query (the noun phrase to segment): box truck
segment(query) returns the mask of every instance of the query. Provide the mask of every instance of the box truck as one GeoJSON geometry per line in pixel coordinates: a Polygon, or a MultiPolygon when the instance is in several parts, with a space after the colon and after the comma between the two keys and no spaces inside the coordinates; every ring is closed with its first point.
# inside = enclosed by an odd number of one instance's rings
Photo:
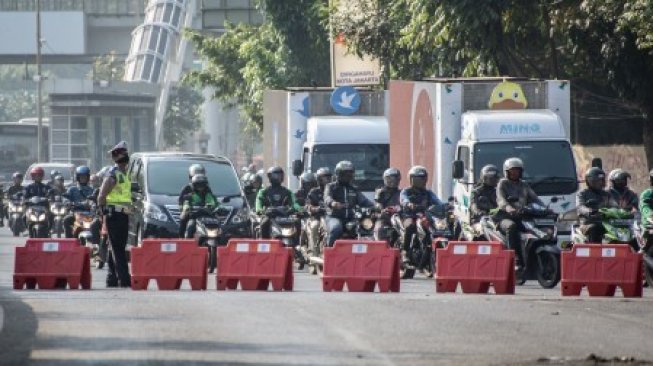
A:
{"type": "Polygon", "coordinates": [[[294,191],[299,185],[298,176],[304,172],[315,172],[322,167],[328,167],[333,171],[337,163],[342,160],[350,160],[355,166],[355,183],[366,195],[371,196],[376,188],[382,184],[382,173],[389,165],[389,150],[388,123],[385,114],[385,95],[384,91],[358,90],[347,86],[335,89],[304,89],[274,90],[266,91],[264,95],[264,120],[263,129],[264,163],[266,168],[277,165],[282,167],[286,172],[286,185],[294,191]]]}
{"type": "Polygon", "coordinates": [[[390,81],[389,91],[390,164],[405,173],[412,165],[424,165],[430,173],[430,186],[441,199],[454,198],[457,216],[464,221],[469,220],[470,192],[478,182],[480,169],[487,164],[493,164],[501,170],[506,158],[515,157],[522,159],[525,165],[524,178],[547,205],[555,197],[550,207],[560,213],[575,209],[575,195],[579,187],[572,147],[569,140],[570,128],[570,84],[564,80],[541,80],[510,78],[479,78],[475,79],[436,79],[420,81],[390,81]]]}

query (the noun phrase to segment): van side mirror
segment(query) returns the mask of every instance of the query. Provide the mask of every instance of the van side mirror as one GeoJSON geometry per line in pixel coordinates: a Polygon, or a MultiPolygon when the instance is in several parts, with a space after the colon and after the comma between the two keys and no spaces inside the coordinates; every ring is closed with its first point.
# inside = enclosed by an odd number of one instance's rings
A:
{"type": "Polygon", "coordinates": [[[461,160],[456,160],[453,162],[452,171],[452,175],[454,179],[462,179],[464,176],[464,171],[465,167],[464,166],[464,162],[461,160]]]}
{"type": "Polygon", "coordinates": [[[222,200],[221,199],[222,203],[229,203],[231,201],[231,197],[229,196],[225,196],[222,200]]]}
{"type": "Polygon", "coordinates": [[[131,185],[131,192],[136,193],[141,193],[141,188],[138,182],[132,182],[131,185]]]}
{"type": "Polygon", "coordinates": [[[292,164],[292,172],[293,176],[298,177],[302,174],[304,169],[303,164],[301,160],[294,160],[292,164]]]}
{"type": "Polygon", "coordinates": [[[596,167],[602,169],[603,169],[602,159],[598,157],[594,158],[593,158],[591,162],[591,167],[596,167]]]}

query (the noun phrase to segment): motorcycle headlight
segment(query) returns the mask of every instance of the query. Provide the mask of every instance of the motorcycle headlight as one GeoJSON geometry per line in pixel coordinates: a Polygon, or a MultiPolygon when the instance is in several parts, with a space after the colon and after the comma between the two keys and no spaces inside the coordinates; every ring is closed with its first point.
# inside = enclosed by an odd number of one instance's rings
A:
{"type": "Polygon", "coordinates": [[[91,222],[89,221],[84,221],[82,225],[84,229],[90,229],[91,225],[91,222]]]}
{"type": "Polygon", "coordinates": [[[41,221],[45,221],[46,219],[46,215],[43,213],[39,215],[38,220],[41,221]]]}
{"type": "Polygon", "coordinates": [[[346,228],[348,231],[352,231],[356,226],[356,222],[352,221],[346,223],[346,228]]]}
{"type": "Polygon", "coordinates": [[[291,236],[295,234],[295,227],[283,227],[285,228],[281,228],[281,232],[282,236],[286,237],[291,236]]]}
{"type": "Polygon", "coordinates": [[[36,214],[30,214],[29,217],[30,221],[36,222],[37,220],[38,222],[38,218],[36,214]]]}
{"type": "Polygon", "coordinates": [[[217,229],[207,229],[207,237],[211,238],[215,238],[219,236],[221,231],[219,228],[217,229]]]}
{"type": "Polygon", "coordinates": [[[623,242],[630,241],[631,238],[630,231],[624,228],[621,228],[616,231],[616,232],[618,240],[623,242]]]}
{"type": "Polygon", "coordinates": [[[144,217],[147,219],[151,220],[164,222],[168,221],[168,217],[167,216],[158,206],[153,204],[147,203],[145,206],[144,217]]]}
{"type": "Polygon", "coordinates": [[[448,229],[448,225],[445,219],[435,219],[434,224],[435,228],[439,231],[443,231],[448,229]]]}
{"type": "Polygon", "coordinates": [[[361,226],[366,230],[370,230],[374,227],[374,223],[372,219],[368,218],[364,218],[361,222],[361,226]]]}

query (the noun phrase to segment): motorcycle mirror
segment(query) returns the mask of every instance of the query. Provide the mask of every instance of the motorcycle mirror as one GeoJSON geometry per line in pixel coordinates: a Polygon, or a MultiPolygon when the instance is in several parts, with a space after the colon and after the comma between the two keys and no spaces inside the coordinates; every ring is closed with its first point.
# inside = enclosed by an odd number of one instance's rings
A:
{"type": "Polygon", "coordinates": [[[602,159],[598,157],[596,157],[592,159],[591,163],[591,167],[596,167],[601,169],[603,168],[602,159]]]}
{"type": "Polygon", "coordinates": [[[298,177],[302,174],[304,169],[303,164],[301,160],[294,160],[292,163],[292,170],[293,176],[298,177]]]}
{"type": "Polygon", "coordinates": [[[462,179],[464,176],[464,162],[461,160],[457,160],[453,162],[452,171],[452,175],[454,179],[462,179]]]}

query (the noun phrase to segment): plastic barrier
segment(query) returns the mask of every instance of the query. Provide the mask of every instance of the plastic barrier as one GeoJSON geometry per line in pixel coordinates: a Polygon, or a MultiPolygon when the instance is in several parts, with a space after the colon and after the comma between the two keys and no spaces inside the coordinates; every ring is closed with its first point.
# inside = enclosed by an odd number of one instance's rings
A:
{"type": "Polygon", "coordinates": [[[436,292],[455,292],[460,282],[463,293],[488,293],[489,288],[492,284],[496,294],[515,294],[515,262],[514,251],[505,249],[500,242],[459,242],[451,241],[446,248],[434,248],[436,252],[436,292]]]}
{"type": "Polygon", "coordinates": [[[378,282],[379,292],[400,292],[400,253],[398,249],[392,248],[384,241],[337,240],[332,248],[324,248],[323,292],[342,291],[346,283],[349,292],[373,292],[378,282]]]}
{"type": "Polygon", "coordinates": [[[274,291],[292,291],[294,286],[293,265],[293,249],[284,247],[280,240],[272,240],[238,239],[229,239],[227,246],[217,248],[217,290],[237,289],[239,282],[242,290],[256,290],[267,291],[270,283],[274,291]]]}
{"type": "Polygon", "coordinates": [[[146,290],[151,279],[155,279],[159,290],[174,290],[180,288],[183,279],[189,280],[192,290],[207,290],[207,271],[208,251],[207,247],[199,247],[196,241],[189,239],[144,239],[140,247],[131,248],[131,269],[132,273],[131,286],[133,290],[146,290]]]}
{"type": "Polygon", "coordinates": [[[80,245],[76,239],[47,239],[28,239],[25,246],[15,248],[14,289],[35,289],[38,285],[38,289],[65,289],[67,285],[72,289],[91,289],[90,258],[90,249],[80,245]]]}
{"type": "Polygon", "coordinates": [[[633,253],[628,244],[575,244],[571,251],[563,252],[561,258],[561,292],[563,296],[579,296],[583,287],[587,286],[589,296],[613,296],[618,285],[621,289],[625,297],[641,297],[643,292],[642,269],[642,262],[643,258],[641,253],[633,253]]]}

